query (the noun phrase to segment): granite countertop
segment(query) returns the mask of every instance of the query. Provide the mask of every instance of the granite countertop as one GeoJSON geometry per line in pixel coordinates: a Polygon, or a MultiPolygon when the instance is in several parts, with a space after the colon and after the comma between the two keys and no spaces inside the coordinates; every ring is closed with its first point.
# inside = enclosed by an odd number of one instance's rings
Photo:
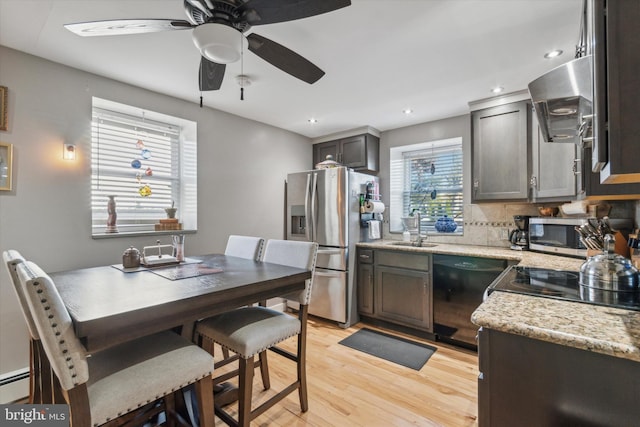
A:
{"type": "MultiPolygon", "coordinates": [[[[473,323],[486,328],[586,350],[640,362],[640,312],[577,302],[503,292],[493,292],[474,312],[471,319],[473,323]]],[[[578,271],[584,260],[580,259],[493,247],[444,244],[439,243],[426,247],[418,247],[394,245],[394,241],[383,240],[369,243],[359,243],[358,247],[416,252],[433,253],[506,259],[521,265],[563,270],[578,271]]]]}

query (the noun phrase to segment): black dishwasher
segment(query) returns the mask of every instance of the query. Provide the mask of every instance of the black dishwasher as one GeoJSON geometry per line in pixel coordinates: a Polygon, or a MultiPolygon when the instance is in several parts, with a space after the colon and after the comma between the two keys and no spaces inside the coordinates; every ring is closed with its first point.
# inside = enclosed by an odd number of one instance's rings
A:
{"type": "Polygon", "coordinates": [[[438,340],[464,347],[477,350],[476,336],[478,327],[473,324],[470,319],[473,312],[481,304],[485,290],[504,270],[508,265],[507,260],[453,255],[433,254],[433,302],[434,332],[438,340]]]}

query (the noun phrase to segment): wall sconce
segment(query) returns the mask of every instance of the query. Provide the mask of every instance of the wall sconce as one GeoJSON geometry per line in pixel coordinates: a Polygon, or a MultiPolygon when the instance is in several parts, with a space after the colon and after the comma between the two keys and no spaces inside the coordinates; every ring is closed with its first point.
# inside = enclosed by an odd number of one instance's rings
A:
{"type": "Polygon", "coordinates": [[[75,160],[76,158],[76,148],[74,144],[71,144],[63,143],[63,159],[66,160],[75,160]]]}

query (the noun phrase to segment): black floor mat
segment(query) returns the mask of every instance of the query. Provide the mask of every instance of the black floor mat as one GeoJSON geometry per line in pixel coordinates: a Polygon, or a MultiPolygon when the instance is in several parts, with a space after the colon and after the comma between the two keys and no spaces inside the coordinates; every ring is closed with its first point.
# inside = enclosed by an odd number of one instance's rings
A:
{"type": "Polygon", "coordinates": [[[339,342],[340,344],[392,362],[415,370],[420,370],[437,349],[431,346],[403,338],[365,328],[362,328],[348,337],[339,342]]]}

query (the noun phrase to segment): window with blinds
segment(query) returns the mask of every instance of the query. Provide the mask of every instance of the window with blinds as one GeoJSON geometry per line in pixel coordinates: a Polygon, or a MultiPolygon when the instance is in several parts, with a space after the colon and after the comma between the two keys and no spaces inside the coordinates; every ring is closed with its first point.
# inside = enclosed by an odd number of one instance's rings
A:
{"type": "Polygon", "coordinates": [[[91,191],[92,235],[108,233],[107,225],[109,196],[114,196],[117,217],[116,224],[118,234],[155,231],[155,224],[167,217],[165,208],[174,207],[178,209],[178,218],[183,229],[195,229],[196,196],[196,170],[195,141],[186,141],[180,124],[151,119],[154,113],[142,112],[137,115],[97,107],[94,101],[92,124],[92,170],[91,191]]]}
{"type": "Polygon", "coordinates": [[[404,231],[401,218],[412,215],[415,211],[421,213],[422,229],[431,232],[436,232],[434,227],[437,219],[445,215],[455,220],[458,226],[456,232],[461,232],[463,225],[463,165],[462,138],[453,138],[443,140],[390,148],[390,230],[395,233],[404,231]]]}

